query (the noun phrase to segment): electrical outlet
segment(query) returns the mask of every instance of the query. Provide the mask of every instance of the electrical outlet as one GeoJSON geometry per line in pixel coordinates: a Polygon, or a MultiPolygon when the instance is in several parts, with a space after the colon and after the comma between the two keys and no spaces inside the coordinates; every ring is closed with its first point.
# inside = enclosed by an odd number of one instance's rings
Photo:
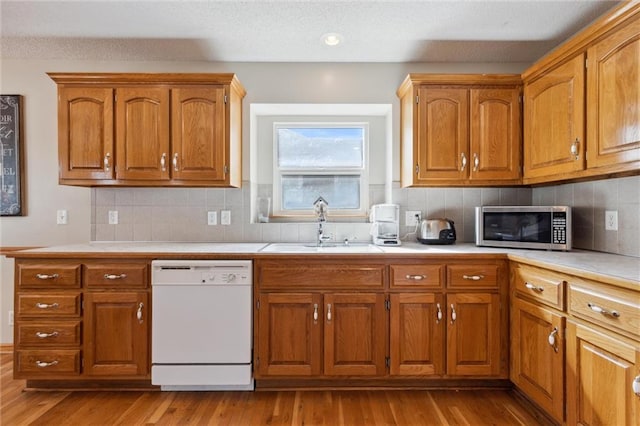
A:
{"type": "Polygon", "coordinates": [[[65,225],[68,223],[68,219],[67,210],[61,209],[62,210],[57,210],[57,224],[60,225],[65,225]]]}
{"type": "Polygon", "coordinates": [[[421,219],[421,211],[406,211],[405,218],[405,225],[408,226],[416,226],[420,223],[421,219]]]}
{"type": "Polygon", "coordinates": [[[618,212],[616,211],[605,211],[605,230],[609,230],[616,231],[618,230],[618,212]]]}
{"type": "Polygon", "coordinates": [[[230,225],[231,223],[231,212],[228,210],[222,210],[221,213],[221,225],[230,225]]]}
{"type": "Polygon", "coordinates": [[[110,225],[114,225],[118,224],[118,211],[116,210],[112,210],[114,211],[108,211],[108,222],[110,225]]]}
{"type": "Polygon", "coordinates": [[[210,225],[217,225],[217,212],[215,211],[208,211],[207,214],[207,224],[210,225]]]}
{"type": "Polygon", "coordinates": [[[9,326],[13,326],[14,324],[14,311],[12,310],[11,309],[8,313],[8,324],[9,326]]]}

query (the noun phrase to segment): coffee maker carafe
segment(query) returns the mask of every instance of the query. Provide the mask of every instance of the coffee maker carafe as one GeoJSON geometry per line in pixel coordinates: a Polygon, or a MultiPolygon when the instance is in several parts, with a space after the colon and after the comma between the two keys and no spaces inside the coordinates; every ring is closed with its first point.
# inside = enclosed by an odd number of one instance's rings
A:
{"type": "Polygon", "coordinates": [[[372,223],[370,233],[371,234],[373,243],[377,245],[389,246],[400,245],[399,230],[399,206],[395,204],[378,204],[372,206],[370,214],[370,222],[372,223]]]}

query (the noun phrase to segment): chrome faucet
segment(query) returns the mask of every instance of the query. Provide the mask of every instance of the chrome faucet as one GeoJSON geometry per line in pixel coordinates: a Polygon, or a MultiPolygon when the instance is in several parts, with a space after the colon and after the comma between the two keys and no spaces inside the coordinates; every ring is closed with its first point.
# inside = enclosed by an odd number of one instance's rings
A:
{"type": "Polygon", "coordinates": [[[318,222],[317,239],[317,246],[322,246],[325,242],[330,240],[332,238],[329,236],[324,235],[323,223],[326,222],[327,210],[328,204],[324,198],[320,196],[317,200],[313,203],[318,222]]]}

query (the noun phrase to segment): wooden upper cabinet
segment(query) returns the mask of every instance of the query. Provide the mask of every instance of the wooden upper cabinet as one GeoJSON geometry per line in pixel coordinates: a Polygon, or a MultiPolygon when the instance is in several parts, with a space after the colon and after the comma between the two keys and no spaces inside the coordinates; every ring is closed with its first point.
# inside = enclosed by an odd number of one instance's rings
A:
{"type": "Polygon", "coordinates": [[[451,186],[492,184],[499,185],[512,185],[520,183],[521,157],[521,147],[520,80],[519,76],[501,75],[444,75],[410,74],[398,90],[401,106],[401,181],[403,187],[441,185],[451,186]]]}
{"type": "Polygon", "coordinates": [[[414,148],[417,154],[416,173],[418,182],[443,179],[459,180],[466,178],[468,161],[467,155],[469,143],[468,134],[469,121],[468,112],[468,93],[467,89],[433,88],[429,87],[418,89],[418,125],[417,129],[418,139],[414,141],[414,148]]]}
{"type": "Polygon", "coordinates": [[[116,122],[117,136],[116,175],[118,179],[129,180],[166,180],[170,179],[169,100],[169,89],[164,88],[128,87],[116,89],[116,122]]]}
{"type": "Polygon", "coordinates": [[[635,19],[591,47],[587,51],[588,64],[587,69],[587,119],[588,127],[587,166],[590,168],[621,165],[635,162],[635,166],[631,165],[626,166],[640,168],[640,15],[635,19]]]}
{"type": "Polygon", "coordinates": [[[48,73],[59,88],[59,140],[60,184],[86,186],[213,186],[240,187],[242,180],[242,101],[246,92],[234,74],[180,74],[162,73],[154,74],[132,73],[48,73]]]}
{"type": "Polygon", "coordinates": [[[110,88],[61,87],[58,93],[58,127],[60,174],[60,179],[110,179],[114,178],[113,165],[114,148],[113,119],[114,90],[110,88]]]}
{"type": "Polygon", "coordinates": [[[225,105],[224,100],[225,94],[224,87],[214,87],[178,88],[172,90],[172,133],[171,172],[173,179],[190,180],[224,181],[226,149],[224,141],[225,137],[225,105]]]}
{"type": "Polygon", "coordinates": [[[580,54],[524,87],[524,121],[525,125],[524,179],[533,178],[570,173],[584,169],[584,55],[580,54]]]}
{"type": "Polygon", "coordinates": [[[470,89],[470,157],[469,176],[471,180],[497,180],[512,179],[516,181],[521,177],[521,133],[520,92],[519,88],[512,89],[470,89]]]}

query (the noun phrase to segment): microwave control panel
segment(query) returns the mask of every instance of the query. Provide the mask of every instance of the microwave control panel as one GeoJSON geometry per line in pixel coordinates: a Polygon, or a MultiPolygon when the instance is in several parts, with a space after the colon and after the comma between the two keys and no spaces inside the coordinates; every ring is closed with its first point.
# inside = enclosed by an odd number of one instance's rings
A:
{"type": "Polygon", "coordinates": [[[552,236],[554,244],[566,244],[567,242],[566,238],[567,232],[567,216],[566,212],[552,212],[552,236]]]}

